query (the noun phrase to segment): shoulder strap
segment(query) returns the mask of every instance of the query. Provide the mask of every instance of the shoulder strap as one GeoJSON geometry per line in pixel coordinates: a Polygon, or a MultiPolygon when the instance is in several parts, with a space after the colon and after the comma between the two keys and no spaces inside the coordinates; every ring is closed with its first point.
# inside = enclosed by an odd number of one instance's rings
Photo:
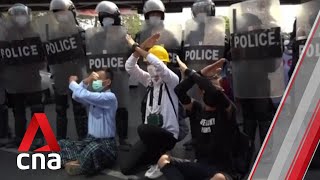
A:
{"type": "Polygon", "coordinates": [[[171,104],[173,107],[176,117],[178,118],[178,116],[175,108],[173,102],[172,98],[170,94],[170,92],[168,88],[166,83],[165,82],[165,87],[169,97],[171,104]]]}
{"type": "MultiPolygon", "coordinates": [[[[152,108],[153,104],[153,93],[154,87],[152,86],[150,87],[149,85],[148,90],[147,95],[148,93],[150,97],[149,100],[150,98],[149,102],[149,106],[151,106],[152,108]]],[[[161,103],[163,91],[162,88],[163,90],[163,84],[161,84],[159,92],[158,100],[158,104],[160,107],[161,103]]]]}

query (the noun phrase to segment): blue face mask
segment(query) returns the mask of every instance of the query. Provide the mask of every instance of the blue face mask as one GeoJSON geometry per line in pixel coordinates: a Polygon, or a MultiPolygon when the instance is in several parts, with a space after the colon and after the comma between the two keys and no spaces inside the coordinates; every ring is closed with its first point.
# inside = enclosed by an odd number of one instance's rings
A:
{"type": "Polygon", "coordinates": [[[96,80],[92,82],[92,87],[95,92],[100,92],[104,89],[102,80],[96,80]]]}

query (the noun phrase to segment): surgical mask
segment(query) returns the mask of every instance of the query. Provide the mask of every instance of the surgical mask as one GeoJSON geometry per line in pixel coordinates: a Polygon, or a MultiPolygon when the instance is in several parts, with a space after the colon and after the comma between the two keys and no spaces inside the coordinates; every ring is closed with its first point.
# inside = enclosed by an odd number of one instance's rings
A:
{"type": "Polygon", "coordinates": [[[102,80],[94,80],[92,83],[92,87],[95,92],[100,92],[104,89],[102,80]]]}
{"type": "Polygon", "coordinates": [[[28,17],[24,16],[20,16],[22,15],[15,17],[15,19],[16,23],[20,26],[25,26],[28,22],[28,17]]]}
{"type": "Polygon", "coordinates": [[[107,17],[105,18],[104,18],[102,23],[104,27],[110,26],[114,24],[114,19],[112,18],[107,17]]]}
{"type": "Polygon", "coordinates": [[[200,22],[204,23],[207,17],[207,14],[205,13],[199,13],[196,17],[197,21],[200,22]]]}
{"type": "Polygon", "coordinates": [[[150,16],[149,19],[149,24],[153,26],[156,26],[160,24],[162,20],[161,21],[161,17],[157,16],[150,16]]]}
{"type": "Polygon", "coordinates": [[[69,15],[67,14],[62,13],[60,14],[56,14],[56,17],[59,22],[69,22],[70,18],[69,20],[69,15]]]}
{"type": "Polygon", "coordinates": [[[154,66],[155,65],[148,65],[147,68],[148,73],[150,74],[151,78],[155,78],[153,77],[157,76],[156,70],[154,66]]]}

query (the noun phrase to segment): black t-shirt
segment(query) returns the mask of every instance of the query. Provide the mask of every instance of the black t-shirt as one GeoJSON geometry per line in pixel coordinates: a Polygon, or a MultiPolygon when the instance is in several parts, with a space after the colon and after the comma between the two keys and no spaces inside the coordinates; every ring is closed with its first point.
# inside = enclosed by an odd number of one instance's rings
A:
{"type": "Polygon", "coordinates": [[[196,157],[200,162],[202,161],[211,165],[221,168],[221,170],[225,169],[229,169],[231,166],[232,136],[232,132],[234,125],[234,117],[223,108],[218,108],[213,112],[205,111],[204,107],[198,102],[194,100],[192,110],[187,112],[189,117],[190,117],[190,121],[197,121],[196,148],[196,157]]]}

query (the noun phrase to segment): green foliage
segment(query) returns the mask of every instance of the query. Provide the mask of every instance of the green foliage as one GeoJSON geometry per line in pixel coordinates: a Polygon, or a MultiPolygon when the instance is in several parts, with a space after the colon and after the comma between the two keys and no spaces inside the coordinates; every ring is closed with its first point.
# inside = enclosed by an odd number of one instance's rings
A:
{"type": "Polygon", "coordinates": [[[226,30],[226,34],[228,38],[230,35],[230,20],[227,16],[223,16],[223,17],[225,20],[226,30]]]}
{"type": "Polygon", "coordinates": [[[127,29],[129,34],[134,38],[135,38],[135,36],[141,29],[142,24],[142,20],[141,20],[139,15],[137,14],[133,14],[131,15],[123,15],[122,18],[123,24],[127,29]]]}

